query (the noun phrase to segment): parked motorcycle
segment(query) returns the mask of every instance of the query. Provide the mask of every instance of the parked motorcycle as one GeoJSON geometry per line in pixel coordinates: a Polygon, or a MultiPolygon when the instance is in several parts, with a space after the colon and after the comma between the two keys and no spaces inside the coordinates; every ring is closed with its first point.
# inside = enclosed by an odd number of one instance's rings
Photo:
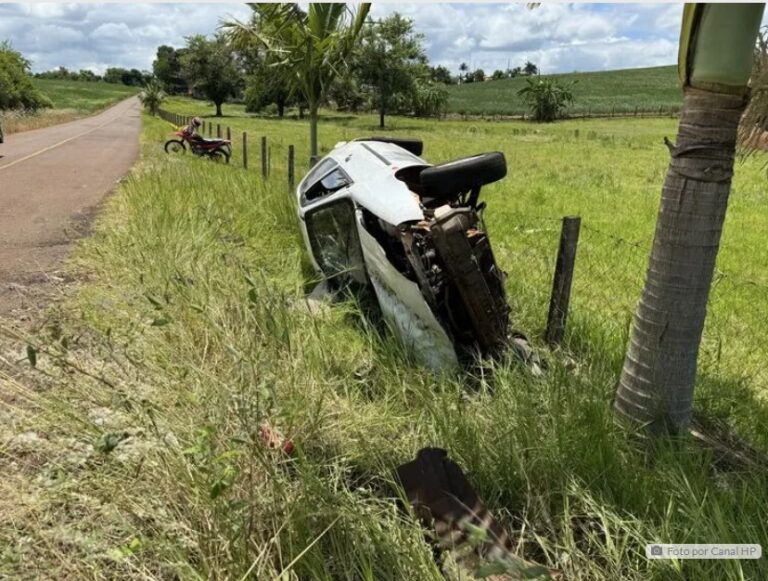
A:
{"type": "Polygon", "coordinates": [[[232,151],[231,146],[231,141],[226,139],[206,139],[197,135],[191,135],[187,130],[183,129],[174,133],[179,139],[171,139],[166,142],[164,146],[166,153],[171,154],[184,154],[188,149],[194,154],[203,157],[207,157],[215,161],[229,163],[232,151]]]}

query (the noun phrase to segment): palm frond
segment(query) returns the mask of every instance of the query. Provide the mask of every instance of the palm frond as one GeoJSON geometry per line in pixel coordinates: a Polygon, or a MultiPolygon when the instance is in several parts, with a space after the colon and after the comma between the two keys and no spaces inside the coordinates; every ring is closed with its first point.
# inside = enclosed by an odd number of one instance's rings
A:
{"type": "Polygon", "coordinates": [[[768,149],[768,27],[763,27],[758,35],[753,63],[752,76],[750,81],[751,93],[750,102],[740,122],[738,138],[740,149],[744,154],[748,155],[756,151],[768,149]]]}

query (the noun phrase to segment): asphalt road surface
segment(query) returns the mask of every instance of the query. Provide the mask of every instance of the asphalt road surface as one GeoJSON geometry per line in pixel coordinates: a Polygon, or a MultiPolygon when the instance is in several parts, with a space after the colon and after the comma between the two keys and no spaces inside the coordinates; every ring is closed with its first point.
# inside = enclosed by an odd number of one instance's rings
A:
{"type": "Polygon", "coordinates": [[[0,144],[0,316],[12,319],[32,316],[45,302],[42,297],[64,280],[62,269],[73,241],[87,234],[90,222],[99,204],[133,165],[139,155],[140,107],[136,97],[123,101],[97,115],[72,122],[38,130],[6,135],[4,144],[0,144]]]}

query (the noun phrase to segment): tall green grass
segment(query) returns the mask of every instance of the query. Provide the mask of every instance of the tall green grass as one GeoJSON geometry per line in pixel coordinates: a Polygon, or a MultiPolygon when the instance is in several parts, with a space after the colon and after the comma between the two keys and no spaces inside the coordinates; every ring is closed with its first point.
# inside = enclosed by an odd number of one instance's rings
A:
{"type": "MultiPolygon", "coordinates": [[[[169,125],[145,117],[143,161],[109,201],[93,235],[79,250],[76,265],[88,275],[75,295],[50,313],[38,334],[27,339],[36,349],[37,368],[17,382],[1,378],[5,419],[0,460],[9,477],[0,506],[0,574],[116,578],[442,579],[419,525],[396,508],[390,471],[425,445],[445,447],[519,542],[519,554],[565,571],[567,579],[764,579],[768,574],[765,561],[647,561],[645,543],[760,542],[768,538],[768,479],[764,473],[714,473],[709,456],[685,442],[669,443],[649,456],[635,449],[613,425],[610,405],[625,338],[623,312],[605,297],[635,295],[634,282],[611,274],[619,263],[642,268],[642,247],[633,259],[612,239],[584,231],[588,262],[580,254],[569,353],[550,355],[547,375],[535,378],[510,358],[483,377],[435,376],[413,363],[359,298],[351,297],[313,315],[304,304],[305,289],[315,280],[307,265],[278,153],[290,143],[303,144],[306,126],[295,121],[227,119],[238,128],[266,133],[274,147],[272,176],[266,182],[255,172],[193,158],[168,158],[160,150],[169,125]],[[297,453],[291,460],[262,447],[257,429],[264,418],[294,439],[297,453]],[[34,431],[39,440],[14,435],[34,431]]],[[[509,271],[509,288],[517,325],[536,339],[540,331],[558,215],[567,211],[583,213],[595,227],[631,239],[649,230],[662,155],[650,146],[669,125],[592,125],[596,137],[575,136],[572,124],[535,132],[524,126],[434,124],[414,126],[397,119],[400,133],[422,131],[430,160],[498,147],[507,151],[511,177],[487,191],[489,227],[501,265],[509,271]]],[[[324,143],[365,130],[376,120],[364,118],[321,126],[324,143]]],[[[706,393],[711,407],[726,407],[736,393],[724,388],[706,393]]],[[[760,411],[737,406],[735,416],[750,426],[760,418],[760,411]]],[[[742,179],[736,192],[752,191],[742,179]]]]}

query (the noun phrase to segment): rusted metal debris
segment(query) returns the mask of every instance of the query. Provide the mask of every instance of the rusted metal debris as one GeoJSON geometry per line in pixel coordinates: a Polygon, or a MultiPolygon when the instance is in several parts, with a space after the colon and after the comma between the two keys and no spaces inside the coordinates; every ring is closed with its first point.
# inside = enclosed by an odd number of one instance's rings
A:
{"type": "Polygon", "coordinates": [[[559,572],[525,561],[514,554],[514,545],[510,536],[487,508],[459,466],[449,458],[445,450],[437,448],[422,448],[415,459],[396,468],[395,474],[417,516],[425,527],[434,531],[434,539],[441,548],[454,550],[474,544],[472,551],[485,562],[494,561],[502,565],[498,574],[482,575],[483,578],[497,581],[524,578],[555,579],[560,577],[559,572]]]}

